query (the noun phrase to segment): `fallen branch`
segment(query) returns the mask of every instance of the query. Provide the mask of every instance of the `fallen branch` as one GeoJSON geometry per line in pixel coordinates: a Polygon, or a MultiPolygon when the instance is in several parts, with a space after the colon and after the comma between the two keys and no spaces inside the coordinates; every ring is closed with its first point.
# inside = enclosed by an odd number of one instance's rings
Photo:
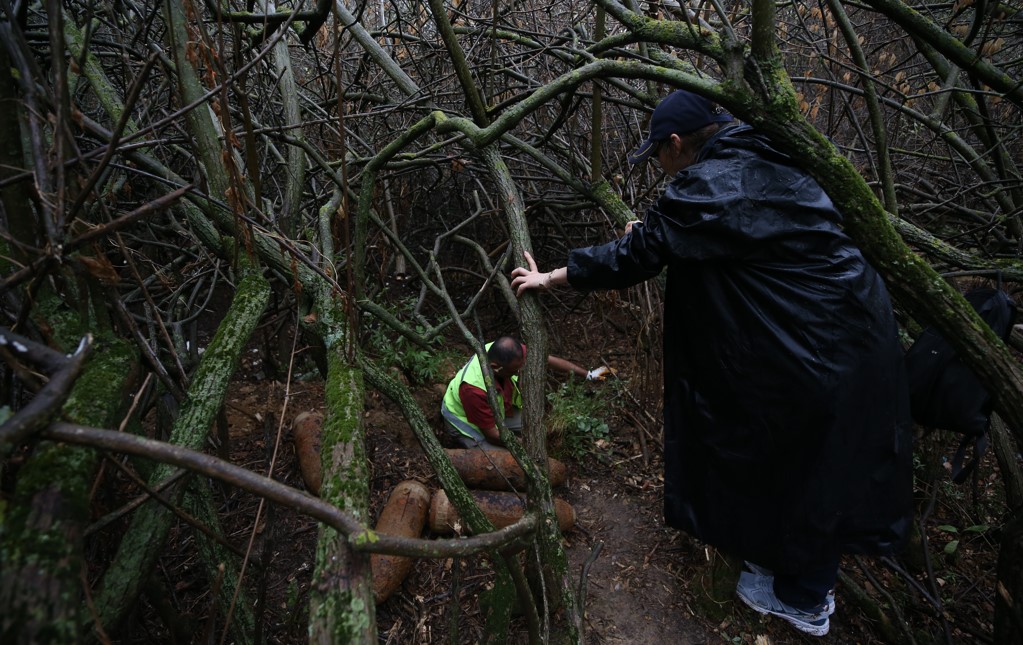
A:
{"type": "Polygon", "coordinates": [[[376,534],[333,506],[306,493],[215,457],[167,443],[119,432],[65,423],[55,423],[41,433],[43,438],[142,457],[184,468],[218,480],[298,511],[315,519],[346,535],[354,551],[428,558],[466,557],[508,546],[531,535],[538,523],[531,513],[506,528],[472,537],[442,540],[403,538],[376,534]]]}
{"type": "MultiPolygon", "coordinates": [[[[839,578],[844,590],[860,610],[874,621],[876,627],[884,636],[885,642],[915,644],[912,633],[902,618],[901,614],[897,614],[895,620],[882,610],[881,605],[862,587],[846,574],[840,571],[839,578]]],[[[865,569],[860,562],[861,570],[865,569]]]]}

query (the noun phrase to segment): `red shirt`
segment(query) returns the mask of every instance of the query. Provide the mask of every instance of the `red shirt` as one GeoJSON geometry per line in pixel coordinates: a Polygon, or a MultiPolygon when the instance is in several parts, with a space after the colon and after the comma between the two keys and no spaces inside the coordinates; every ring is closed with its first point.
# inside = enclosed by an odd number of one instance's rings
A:
{"type": "MultiPolygon", "coordinates": [[[[488,401],[486,391],[475,386],[463,382],[459,388],[459,396],[468,421],[481,429],[496,428],[497,424],[488,401]]],[[[514,412],[513,399],[514,385],[511,379],[495,378],[496,384],[502,393],[504,402],[505,417],[511,416],[514,412]]]]}

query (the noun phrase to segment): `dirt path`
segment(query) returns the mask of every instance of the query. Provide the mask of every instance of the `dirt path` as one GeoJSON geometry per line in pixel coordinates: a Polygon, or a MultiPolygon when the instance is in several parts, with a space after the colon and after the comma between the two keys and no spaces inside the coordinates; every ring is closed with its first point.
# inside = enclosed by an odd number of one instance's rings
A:
{"type": "Polygon", "coordinates": [[[658,491],[631,491],[624,493],[620,482],[595,478],[575,478],[565,496],[573,505],[577,514],[577,529],[566,536],[572,570],[580,572],[598,544],[604,547],[588,567],[586,602],[585,641],[586,645],[688,643],[718,642],[717,637],[708,633],[694,617],[679,588],[679,582],[670,567],[678,549],[672,546],[674,536],[662,524],[658,491]]]}

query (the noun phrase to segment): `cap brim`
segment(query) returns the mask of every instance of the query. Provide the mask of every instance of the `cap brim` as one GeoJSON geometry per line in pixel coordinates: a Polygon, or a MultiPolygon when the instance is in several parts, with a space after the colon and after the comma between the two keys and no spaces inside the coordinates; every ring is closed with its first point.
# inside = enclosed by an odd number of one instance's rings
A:
{"type": "Polygon", "coordinates": [[[657,142],[648,139],[628,157],[628,161],[632,164],[639,164],[649,159],[655,151],[657,147],[657,142]]]}

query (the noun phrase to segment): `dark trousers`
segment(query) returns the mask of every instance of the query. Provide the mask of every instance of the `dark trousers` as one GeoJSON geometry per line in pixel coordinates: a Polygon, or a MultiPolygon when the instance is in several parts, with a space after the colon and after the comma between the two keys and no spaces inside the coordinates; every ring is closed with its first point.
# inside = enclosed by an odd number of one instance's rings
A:
{"type": "MultiPolygon", "coordinates": [[[[459,430],[447,416],[445,416],[444,429],[453,442],[457,445],[463,448],[472,448],[479,447],[483,449],[503,449],[505,448],[489,443],[481,434],[479,439],[471,437],[459,431],[459,430]]],[[[505,418],[505,425],[507,428],[521,437],[522,425],[522,415],[521,410],[516,410],[512,415],[505,418]]]]}
{"type": "Polygon", "coordinates": [[[827,595],[834,587],[837,579],[839,562],[837,557],[832,561],[819,567],[807,569],[795,574],[786,574],[775,571],[774,584],[775,595],[783,602],[795,608],[806,611],[814,610],[824,603],[827,595]]]}

